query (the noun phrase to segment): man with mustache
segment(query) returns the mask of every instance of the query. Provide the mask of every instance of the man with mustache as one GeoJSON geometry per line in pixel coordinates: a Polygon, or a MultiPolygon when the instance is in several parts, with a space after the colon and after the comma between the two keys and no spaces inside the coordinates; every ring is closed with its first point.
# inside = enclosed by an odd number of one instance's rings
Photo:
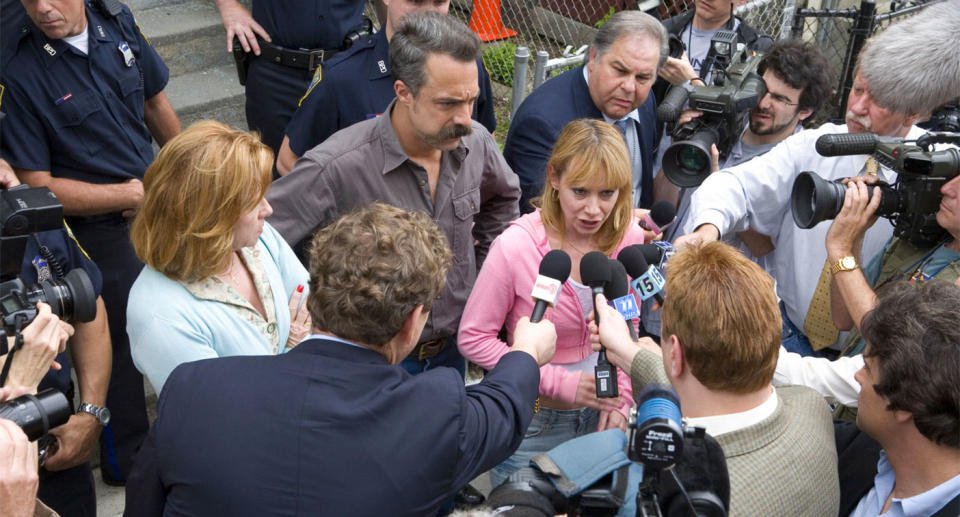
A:
{"type": "Polygon", "coordinates": [[[289,174],[276,181],[267,197],[275,211],[268,220],[290,243],[295,244],[354,208],[378,201],[429,214],[446,235],[454,255],[454,264],[417,347],[400,365],[414,374],[439,366],[453,366],[463,374],[465,364],[454,343],[460,317],[478,269],[493,239],[518,215],[519,185],[488,131],[470,117],[478,94],[479,39],[455,18],[439,13],[417,13],[404,17],[390,39],[389,61],[396,97],[381,116],[360,122],[340,131],[304,154],[289,174]]]}
{"type": "MultiPolygon", "coordinates": [[[[788,137],[802,130],[802,123],[810,119],[830,96],[834,79],[830,64],[815,45],[797,40],[779,40],[763,57],[757,71],[766,83],[767,93],[749,113],[749,123],[723,163],[719,164],[720,168],[729,168],[748,161],[767,152],[788,137]]],[[[697,187],[682,190],[668,180],[661,170],[654,180],[655,199],[671,201],[678,207],[675,221],[665,232],[664,239],[672,242],[679,236],[690,214],[690,201],[697,187]]],[[[772,266],[764,256],[773,248],[770,238],[749,230],[737,234],[732,243],[771,273],[772,266]]],[[[660,322],[659,311],[653,311],[652,299],[646,302],[642,313],[644,329],[652,336],[660,336],[660,322]]],[[[661,144],[664,149],[669,143],[661,144]]]]}
{"type": "MultiPolygon", "coordinates": [[[[845,125],[825,124],[819,128],[802,131],[786,139],[767,153],[743,164],[711,174],[691,198],[690,216],[681,233],[688,233],[675,241],[678,247],[701,241],[712,241],[750,228],[771,237],[775,248],[769,258],[783,313],[783,346],[790,351],[812,356],[833,343],[818,343],[815,350],[803,329],[827,255],[823,245],[830,222],[823,222],[811,229],[798,228],[792,217],[790,195],[795,178],[803,171],[814,171],[828,181],[863,174],[875,174],[883,181],[893,183],[897,174],[884,167],[875,167],[867,155],[822,157],[815,150],[816,139],[826,134],[871,132],[881,135],[915,139],[924,132],[913,124],[919,115],[894,111],[876,101],[865,76],[877,72],[876,67],[890,66],[886,61],[859,59],[852,88],[849,94],[845,125]]],[[[873,256],[893,233],[891,224],[883,219],[866,232],[862,248],[863,256],[873,256]]],[[[887,88],[891,85],[877,83],[887,88]]]]}
{"type": "MultiPolygon", "coordinates": [[[[323,65],[322,69],[300,100],[299,105],[286,127],[277,157],[277,170],[282,176],[292,170],[295,160],[337,131],[360,121],[378,116],[394,98],[393,82],[388,66],[389,41],[399,21],[410,13],[432,11],[448,14],[450,0],[386,0],[386,19],[381,30],[358,42],[351,49],[323,65]]],[[[482,59],[478,59],[479,96],[474,106],[473,117],[492,133],[496,128],[491,83],[482,59]]]]}

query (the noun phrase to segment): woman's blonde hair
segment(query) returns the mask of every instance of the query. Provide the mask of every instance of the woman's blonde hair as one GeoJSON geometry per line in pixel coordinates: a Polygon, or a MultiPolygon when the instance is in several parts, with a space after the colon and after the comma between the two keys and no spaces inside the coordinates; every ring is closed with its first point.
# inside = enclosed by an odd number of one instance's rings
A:
{"type": "Polygon", "coordinates": [[[195,123],[167,143],[146,171],[143,182],[144,200],[131,228],[131,238],[139,260],[174,280],[193,281],[209,277],[224,267],[233,249],[234,227],[241,217],[252,210],[264,197],[271,182],[273,152],[253,133],[238,130],[212,120],[203,120],[195,123]]]}
{"type": "MultiPolygon", "coordinates": [[[[632,171],[623,136],[615,126],[597,119],[578,119],[568,123],[559,136],[547,164],[547,170],[553,170],[559,181],[565,176],[571,185],[603,184],[619,192],[614,208],[597,232],[595,238],[597,247],[606,254],[612,253],[625,234],[632,217],[633,202],[632,171]]],[[[563,235],[565,231],[564,217],[559,201],[559,193],[551,183],[547,172],[542,196],[534,201],[535,206],[540,206],[542,223],[549,229],[563,235]]]]}

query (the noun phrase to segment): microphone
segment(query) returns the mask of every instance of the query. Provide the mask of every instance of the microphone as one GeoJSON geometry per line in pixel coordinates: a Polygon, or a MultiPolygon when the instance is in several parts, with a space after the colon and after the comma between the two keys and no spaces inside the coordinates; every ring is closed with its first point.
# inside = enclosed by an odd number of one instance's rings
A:
{"type": "Polygon", "coordinates": [[[659,201],[653,204],[651,208],[639,223],[641,227],[656,234],[662,233],[668,226],[674,222],[676,215],[676,208],[672,203],[665,201],[659,201]]]}
{"type": "MultiPolygon", "coordinates": [[[[594,309],[594,315],[595,323],[599,326],[599,314],[596,303],[596,294],[604,294],[604,288],[611,281],[610,260],[602,253],[598,251],[591,251],[583,256],[580,261],[580,276],[583,283],[591,287],[591,297],[594,309]]],[[[601,346],[595,371],[596,393],[598,398],[613,398],[619,395],[616,380],[616,367],[607,359],[605,351],[601,346]]]]}
{"type": "Polygon", "coordinates": [[[817,140],[815,146],[817,152],[822,156],[839,156],[850,155],[873,154],[876,150],[879,144],[887,142],[887,143],[899,144],[902,140],[894,137],[882,137],[872,133],[841,133],[839,134],[828,134],[820,136],[817,140]]]}
{"type": "Polygon", "coordinates": [[[599,326],[599,315],[595,302],[597,294],[603,294],[605,285],[610,281],[611,277],[609,259],[602,253],[598,251],[591,251],[582,257],[580,263],[580,276],[583,283],[591,287],[594,306],[594,317],[595,321],[599,326]]]}
{"type": "Polygon", "coordinates": [[[563,284],[569,276],[571,268],[571,261],[567,253],[556,248],[547,253],[540,262],[539,273],[536,279],[531,296],[536,300],[530,321],[534,323],[541,321],[548,306],[555,306],[563,284]]]}
{"type": "Polygon", "coordinates": [[[676,251],[672,243],[665,241],[654,241],[649,243],[634,245],[640,249],[648,263],[662,269],[667,261],[676,251]]]}
{"type": "MultiPolygon", "coordinates": [[[[706,434],[704,428],[683,426],[681,417],[680,399],[671,385],[652,383],[643,388],[636,401],[637,407],[634,425],[630,438],[629,458],[643,465],[644,480],[653,478],[659,486],[657,497],[661,514],[667,517],[686,517],[692,514],[701,517],[726,517],[729,506],[730,485],[725,454],[714,438],[706,434]]],[[[637,508],[642,508],[644,503],[641,492],[638,496],[637,508]]]]}
{"type": "Polygon", "coordinates": [[[637,334],[631,320],[640,316],[640,314],[635,297],[629,291],[629,286],[626,271],[623,265],[617,260],[610,259],[611,280],[605,287],[605,296],[627,322],[629,331],[631,338],[635,343],[639,340],[637,334]]]}
{"type": "Polygon", "coordinates": [[[701,437],[702,428],[694,428],[696,433],[694,437],[686,439],[680,459],[672,470],[675,475],[661,476],[660,491],[660,506],[664,517],[688,517],[690,508],[683,494],[684,488],[694,508],[694,515],[701,517],[726,517],[729,509],[730,491],[730,483],[725,454],[716,440],[704,432],[701,437]]]}
{"type": "Polygon", "coordinates": [[[617,258],[624,265],[627,272],[634,279],[631,285],[640,295],[642,300],[647,300],[652,296],[662,308],[664,301],[661,292],[665,284],[665,279],[656,267],[649,264],[640,248],[633,246],[629,246],[621,250],[617,258]]]}

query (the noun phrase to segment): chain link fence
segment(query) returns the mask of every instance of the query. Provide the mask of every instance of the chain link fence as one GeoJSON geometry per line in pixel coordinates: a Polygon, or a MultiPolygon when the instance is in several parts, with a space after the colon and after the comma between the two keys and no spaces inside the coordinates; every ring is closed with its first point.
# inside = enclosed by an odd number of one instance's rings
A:
{"type": "MultiPolygon", "coordinates": [[[[662,20],[693,8],[692,0],[451,0],[451,14],[460,18],[484,41],[483,52],[484,62],[497,91],[497,117],[503,131],[498,131],[498,139],[504,138],[510,115],[510,102],[513,95],[525,96],[535,85],[535,58],[543,52],[551,62],[546,77],[576,65],[583,48],[590,43],[598,26],[615,12],[625,9],[641,9],[662,20]],[[522,74],[523,83],[514,85],[517,47],[527,48],[529,72],[522,74]]],[[[743,21],[775,39],[797,37],[816,43],[833,66],[839,78],[835,96],[821,113],[823,119],[841,118],[856,56],[865,39],[903,16],[910,16],[927,5],[943,0],[894,0],[884,6],[863,0],[749,0],[738,6],[734,11],[743,21]],[[871,8],[868,14],[862,6],[869,3],[871,8]]],[[[368,0],[368,12],[373,13],[372,0],[368,0]]]]}

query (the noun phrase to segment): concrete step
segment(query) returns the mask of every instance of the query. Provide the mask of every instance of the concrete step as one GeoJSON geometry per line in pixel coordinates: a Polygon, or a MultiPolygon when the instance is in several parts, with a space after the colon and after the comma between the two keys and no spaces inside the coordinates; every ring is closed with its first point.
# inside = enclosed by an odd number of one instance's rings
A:
{"type": "Polygon", "coordinates": [[[244,88],[239,85],[234,64],[229,64],[217,67],[172,77],[165,91],[184,128],[199,119],[214,119],[235,127],[246,129],[246,122],[244,108],[244,88]]]}
{"type": "Polygon", "coordinates": [[[226,51],[226,33],[216,7],[208,0],[189,0],[172,3],[159,0],[139,0],[138,4],[143,4],[141,9],[134,10],[135,17],[143,32],[169,68],[172,77],[230,64],[233,62],[231,54],[226,51]]]}

